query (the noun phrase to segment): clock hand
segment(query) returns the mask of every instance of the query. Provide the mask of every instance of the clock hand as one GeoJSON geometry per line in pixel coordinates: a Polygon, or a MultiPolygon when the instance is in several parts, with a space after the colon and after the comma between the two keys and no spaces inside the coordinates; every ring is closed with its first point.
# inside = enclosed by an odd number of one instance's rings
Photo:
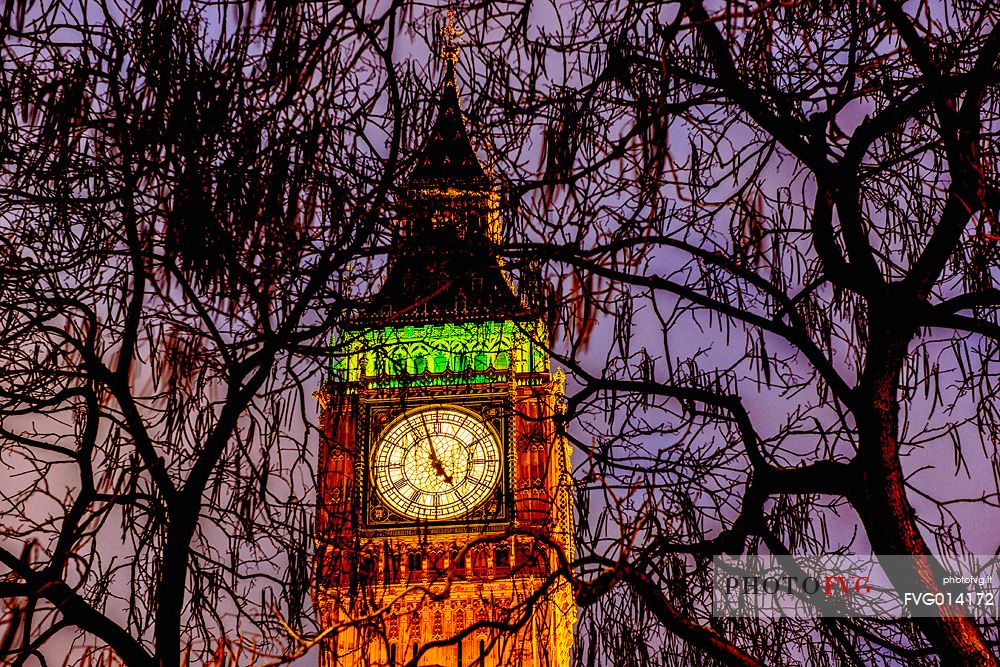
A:
{"type": "Polygon", "coordinates": [[[448,485],[454,484],[452,476],[448,475],[444,468],[442,463],[437,455],[434,445],[433,439],[429,439],[429,448],[430,460],[435,472],[443,478],[448,485]]]}
{"type": "Polygon", "coordinates": [[[421,422],[425,432],[425,436],[428,442],[430,459],[432,466],[437,474],[441,476],[447,484],[452,485],[453,481],[452,476],[448,475],[438,455],[434,446],[434,439],[430,431],[430,428],[425,416],[422,415],[421,422]]]}

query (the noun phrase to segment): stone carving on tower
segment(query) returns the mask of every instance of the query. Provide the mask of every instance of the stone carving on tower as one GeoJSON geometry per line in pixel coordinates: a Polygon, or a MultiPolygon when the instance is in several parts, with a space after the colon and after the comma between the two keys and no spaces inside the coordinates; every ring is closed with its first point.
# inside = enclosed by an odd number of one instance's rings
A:
{"type": "Polygon", "coordinates": [[[433,127],[397,193],[394,238],[384,282],[365,309],[339,335],[332,376],[320,392],[323,439],[319,458],[314,599],[322,628],[328,629],[320,649],[322,667],[366,665],[522,665],[530,667],[568,667],[576,609],[565,572],[573,553],[572,485],[568,445],[554,426],[563,403],[563,374],[550,372],[546,330],[538,309],[518,296],[498,257],[502,240],[498,192],[472,147],[460,107],[456,79],[457,33],[450,19],[443,40],[446,71],[433,127]]]}

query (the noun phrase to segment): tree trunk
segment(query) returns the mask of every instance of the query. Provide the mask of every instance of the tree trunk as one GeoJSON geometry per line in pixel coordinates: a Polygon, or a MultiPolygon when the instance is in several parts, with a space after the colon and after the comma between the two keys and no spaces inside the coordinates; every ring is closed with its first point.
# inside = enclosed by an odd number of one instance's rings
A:
{"type": "Polygon", "coordinates": [[[155,634],[156,657],[161,667],[180,667],[182,654],[181,639],[182,616],[186,593],[186,579],[190,557],[190,546],[200,506],[196,505],[191,511],[190,517],[173,516],[168,528],[160,574],[157,584],[157,602],[155,634]]]}
{"type": "MultiPolygon", "coordinates": [[[[919,531],[914,512],[906,497],[903,473],[899,457],[898,424],[898,379],[907,348],[907,340],[886,317],[880,327],[873,317],[873,339],[869,347],[869,355],[858,391],[858,407],[856,414],[859,438],[860,488],[851,500],[866,530],[872,549],[878,555],[930,555],[928,545],[919,531]]],[[[984,667],[998,664],[971,618],[966,617],[914,618],[916,624],[937,652],[944,665],[984,667]]],[[[936,559],[929,557],[922,561],[917,560],[911,571],[892,575],[893,584],[899,588],[936,592],[942,590],[940,575],[943,571],[936,559]]]]}

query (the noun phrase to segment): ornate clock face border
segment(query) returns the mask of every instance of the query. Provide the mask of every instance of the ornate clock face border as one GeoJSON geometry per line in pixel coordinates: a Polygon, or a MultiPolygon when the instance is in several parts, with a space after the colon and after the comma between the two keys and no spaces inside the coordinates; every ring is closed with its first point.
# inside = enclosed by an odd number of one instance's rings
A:
{"type": "Polygon", "coordinates": [[[509,391],[472,392],[463,390],[456,394],[453,388],[431,388],[418,392],[411,390],[404,395],[387,396],[381,392],[360,396],[359,433],[361,437],[361,450],[356,462],[356,477],[360,482],[357,487],[361,511],[361,529],[371,536],[408,535],[465,532],[485,532],[501,530],[512,522],[514,508],[512,486],[514,468],[513,425],[514,415],[513,404],[509,391]],[[473,412],[493,427],[500,438],[503,462],[500,481],[494,496],[469,514],[444,520],[417,520],[399,515],[381,502],[374,490],[370,460],[376,443],[383,432],[398,416],[417,408],[450,405],[457,406],[473,412]]]}

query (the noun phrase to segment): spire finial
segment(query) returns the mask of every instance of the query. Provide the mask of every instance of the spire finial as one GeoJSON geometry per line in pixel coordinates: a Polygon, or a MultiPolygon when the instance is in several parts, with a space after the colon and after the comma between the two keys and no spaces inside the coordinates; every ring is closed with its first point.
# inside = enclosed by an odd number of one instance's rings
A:
{"type": "Polygon", "coordinates": [[[452,66],[457,62],[458,58],[463,31],[457,27],[455,20],[455,11],[453,6],[448,6],[446,23],[441,33],[442,43],[442,57],[452,66]]]}

